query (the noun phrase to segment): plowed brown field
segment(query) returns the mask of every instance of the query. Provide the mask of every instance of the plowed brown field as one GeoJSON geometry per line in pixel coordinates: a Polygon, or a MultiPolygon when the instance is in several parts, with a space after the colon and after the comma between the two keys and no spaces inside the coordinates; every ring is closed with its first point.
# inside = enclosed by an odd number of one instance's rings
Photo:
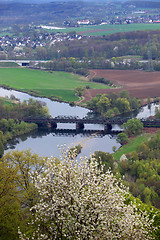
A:
{"type": "Polygon", "coordinates": [[[87,89],[84,96],[87,101],[91,99],[93,97],[97,95],[95,94],[101,93],[101,94],[113,92],[117,93],[123,90],[125,90],[129,92],[131,97],[137,97],[141,99],[145,99],[149,97],[153,98],[154,97],[160,97],[160,72],[147,72],[139,70],[101,70],[97,69],[99,70],[90,70],[90,74],[89,78],[95,77],[96,76],[103,77],[106,79],[110,80],[114,83],[121,86],[123,88],[111,89],[98,89],[100,90],[94,89],[87,89]]]}

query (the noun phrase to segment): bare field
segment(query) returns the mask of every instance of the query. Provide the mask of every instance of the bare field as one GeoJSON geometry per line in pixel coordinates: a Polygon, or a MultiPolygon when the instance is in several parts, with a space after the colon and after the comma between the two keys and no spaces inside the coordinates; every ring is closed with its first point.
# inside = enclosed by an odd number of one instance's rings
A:
{"type": "Polygon", "coordinates": [[[110,80],[117,85],[121,86],[121,88],[113,89],[87,89],[84,96],[87,101],[91,99],[93,97],[97,95],[95,94],[101,93],[101,94],[113,92],[117,93],[123,90],[125,90],[129,92],[131,97],[137,97],[141,99],[145,99],[149,97],[153,98],[154,97],[160,97],[160,72],[147,72],[139,70],[104,70],[96,69],[94,70],[90,70],[90,74],[89,78],[96,77],[96,76],[103,77],[106,79],[110,80]]]}

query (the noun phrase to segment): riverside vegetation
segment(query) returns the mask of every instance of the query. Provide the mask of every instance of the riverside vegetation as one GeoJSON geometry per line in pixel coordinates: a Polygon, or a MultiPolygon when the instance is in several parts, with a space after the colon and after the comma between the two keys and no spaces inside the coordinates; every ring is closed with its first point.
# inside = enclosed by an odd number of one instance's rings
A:
{"type": "Polygon", "coordinates": [[[21,103],[13,96],[12,95],[10,99],[6,98],[0,98],[0,156],[2,156],[4,152],[4,147],[7,141],[11,139],[24,134],[32,131],[37,128],[37,125],[33,123],[27,123],[20,120],[22,119],[29,116],[49,116],[48,109],[44,104],[44,103],[30,99],[21,103]]]}
{"type": "Polygon", "coordinates": [[[87,102],[87,107],[99,113],[103,116],[106,117],[112,117],[123,113],[132,111],[137,109],[141,106],[141,102],[139,99],[130,97],[128,92],[126,91],[121,91],[119,97],[118,95],[114,93],[106,94],[97,94],[97,96],[92,98],[93,99],[89,102],[87,102]]]}

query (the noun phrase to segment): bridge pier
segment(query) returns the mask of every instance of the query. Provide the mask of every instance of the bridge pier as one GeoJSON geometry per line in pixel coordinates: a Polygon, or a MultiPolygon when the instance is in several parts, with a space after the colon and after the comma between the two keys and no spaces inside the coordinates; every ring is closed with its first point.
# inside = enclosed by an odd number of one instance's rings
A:
{"type": "Polygon", "coordinates": [[[109,123],[105,124],[104,125],[104,131],[108,131],[112,130],[112,125],[109,123]]]}
{"type": "Polygon", "coordinates": [[[79,122],[77,123],[76,124],[76,128],[77,130],[84,129],[84,124],[80,122],[79,122]]]}
{"type": "Polygon", "coordinates": [[[37,122],[38,128],[42,128],[46,129],[50,128],[50,123],[48,122],[39,122],[38,124],[37,122]]]}
{"type": "Polygon", "coordinates": [[[51,127],[52,129],[56,129],[57,127],[57,123],[53,122],[51,122],[51,127]]]}

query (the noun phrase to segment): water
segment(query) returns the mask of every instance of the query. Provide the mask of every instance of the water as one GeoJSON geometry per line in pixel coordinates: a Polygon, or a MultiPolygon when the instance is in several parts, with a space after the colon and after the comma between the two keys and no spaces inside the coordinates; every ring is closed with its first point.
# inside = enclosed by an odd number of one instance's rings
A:
{"type": "MultiPolygon", "coordinates": [[[[60,152],[58,147],[65,144],[70,147],[81,144],[83,148],[82,149],[81,156],[85,156],[89,157],[90,153],[94,153],[96,151],[102,151],[111,153],[113,152],[112,147],[115,146],[119,149],[120,144],[116,142],[116,135],[106,134],[107,135],[99,134],[99,130],[103,130],[104,126],[102,125],[93,125],[89,124],[85,126],[85,130],[89,129],[93,129],[98,131],[96,133],[88,134],[78,133],[75,131],[66,132],[64,131],[54,132],[40,131],[36,131],[31,134],[20,137],[15,139],[7,144],[5,152],[11,149],[18,150],[25,150],[30,149],[33,153],[37,153],[39,156],[59,156],[60,152]]],[[[49,109],[51,116],[54,117],[61,115],[70,116],[77,116],[80,118],[93,114],[92,112],[84,108],[75,106],[71,107],[69,104],[56,102],[45,98],[41,98],[33,97],[27,94],[12,90],[8,90],[0,88],[0,96],[4,97],[13,95],[18,98],[22,101],[27,100],[31,98],[42,101],[46,103],[49,109]]],[[[147,105],[139,111],[132,113],[132,117],[145,118],[155,113],[155,105],[153,103],[150,110],[147,105]]],[[[74,124],[58,124],[58,129],[71,129],[76,128],[74,124]]],[[[113,125],[113,130],[119,129],[119,126],[113,125]]]]}
{"type": "MultiPolygon", "coordinates": [[[[121,146],[116,141],[116,135],[110,136],[112,135],[100,135],[94,134],[88,135],[80,133],[75,134],[61,133],[54,133],[43,131],[39,131],[32,134],[23,136],[16,139],[8,143],[5,152],[11,149],[18,150],[25,150],[29,149],[33,152],[38,154],[41,156],[59,156],[60,152],[58,147],[65,144],[69,147],[81,144],[83,148],[82,149],[81,156],[88,156],[95,151],[99,151],[112,152],[112,147],[115,146],[118,148],[121,146]]],[[[34,99],[42,101],[46,103],[49,109],[51,116],[54,117],[61,115],[70,116],[79,116],[77,117],[82,118],[90,114],[91,116],[92,112],[87,109],[80,107],[71,107],[69,104],[56,102],[43,98],[32,97],[34,99]]],[[[18,98],[22,101],[27,100],[31,97],[30,95],[12,90],[8,90],[0,88],[0,95],[5,97],[13,95],[18,98]]],[[[89,124],[85,125],[85,129],[92,129],[103,130],[104,126],[102,125],[93,125],[89,124]]],[[[69,128],[71,129],[76,128],[73,124],[58,124],[58,129],[65,128],[69,128]]],[[[118,126],[114,126],[114,130],[118,128],[118,126]]]]}

